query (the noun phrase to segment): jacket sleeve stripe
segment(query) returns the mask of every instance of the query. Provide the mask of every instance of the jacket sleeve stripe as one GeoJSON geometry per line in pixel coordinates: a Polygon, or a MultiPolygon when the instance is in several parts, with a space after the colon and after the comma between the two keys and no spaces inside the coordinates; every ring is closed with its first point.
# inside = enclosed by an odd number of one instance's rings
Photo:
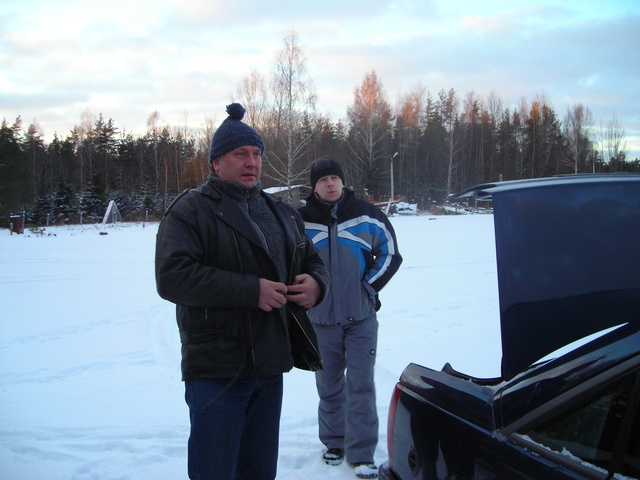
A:
{"type": "Polygon", "coordinates": [[[307,235],[317,247],[319,243],[328,238],[328,226],[317,223],[305,222],[305,230],[307,235]]]}
{"type": "Polygon", "coordinates": [[[388,269],[396,252],[396,248],[394,238],[384,222],[378,220],[365,215],[346,221],[339,226],[339,237],[349,242],[353,242],[361,245],[375,257],[375,263],[371,267],[366,279],[370,284],[374,282],[384,275],[388,269]]]}

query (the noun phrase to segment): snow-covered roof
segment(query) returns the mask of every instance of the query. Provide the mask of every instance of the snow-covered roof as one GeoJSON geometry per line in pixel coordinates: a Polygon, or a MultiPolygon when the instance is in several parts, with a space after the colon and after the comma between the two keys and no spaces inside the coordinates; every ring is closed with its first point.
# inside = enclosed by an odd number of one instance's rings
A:
{"type": "Polygon", "coordinates": [[[264,191],[271,194],[275,194],[292,189],[303,188],[306,186],[304,185],[294,185],[290,187],[285,186],[277,187],[273,187],[265,188],[264,191]]]}

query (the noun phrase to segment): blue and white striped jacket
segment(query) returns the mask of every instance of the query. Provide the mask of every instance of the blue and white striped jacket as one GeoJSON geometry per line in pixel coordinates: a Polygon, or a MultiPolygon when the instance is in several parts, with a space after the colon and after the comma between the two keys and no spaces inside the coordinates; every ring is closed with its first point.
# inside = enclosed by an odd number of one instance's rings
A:
{"type": "Polygon", "coordinates": [[[333,206],[321,202],[313,192],[307,200],[307,205],[299,209],[304,220],[306,232],[318,250],[321,257],[329,269],[331,277],[331,288],[323,302],[308,311],[309,317],[314,324],[343,325],[348,322],[363,320],[372,316],[379,308],[378,294],[397,271],[402,261],[393,227],[386,216],[380,209],[368,202],[356,198],[351,190],[345,188],[342,199],[333,206]]]}

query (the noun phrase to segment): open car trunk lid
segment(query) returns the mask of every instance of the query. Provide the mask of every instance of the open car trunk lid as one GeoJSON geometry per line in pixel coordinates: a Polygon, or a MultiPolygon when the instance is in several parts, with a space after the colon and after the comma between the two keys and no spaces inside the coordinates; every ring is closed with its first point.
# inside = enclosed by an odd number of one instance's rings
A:
{"type": "Polygon", "coordinates": [[[458,193],[454,197],[473,196],[482,200],[493,199],[502,339],[502,375],[506,381],[547,355],[566,345],[607,328],[627,323],[640,323],[640,175],[629,174],[591,175],[573,175],[479,185],[458,193]]]}

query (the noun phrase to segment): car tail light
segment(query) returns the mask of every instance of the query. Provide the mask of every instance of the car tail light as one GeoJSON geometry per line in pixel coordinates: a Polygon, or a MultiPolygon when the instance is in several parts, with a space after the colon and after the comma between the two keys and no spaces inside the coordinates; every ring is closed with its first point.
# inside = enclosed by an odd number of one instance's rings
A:
{"type": "Polygon", "coordinates": [[[387,444],[389,461],[392,463],[394,454],[393,446],[394,432],[395,419],[399,397],[404,386],[400,383],[397,383],[393,391],[390,403],[387,424],[387,444]]]}

